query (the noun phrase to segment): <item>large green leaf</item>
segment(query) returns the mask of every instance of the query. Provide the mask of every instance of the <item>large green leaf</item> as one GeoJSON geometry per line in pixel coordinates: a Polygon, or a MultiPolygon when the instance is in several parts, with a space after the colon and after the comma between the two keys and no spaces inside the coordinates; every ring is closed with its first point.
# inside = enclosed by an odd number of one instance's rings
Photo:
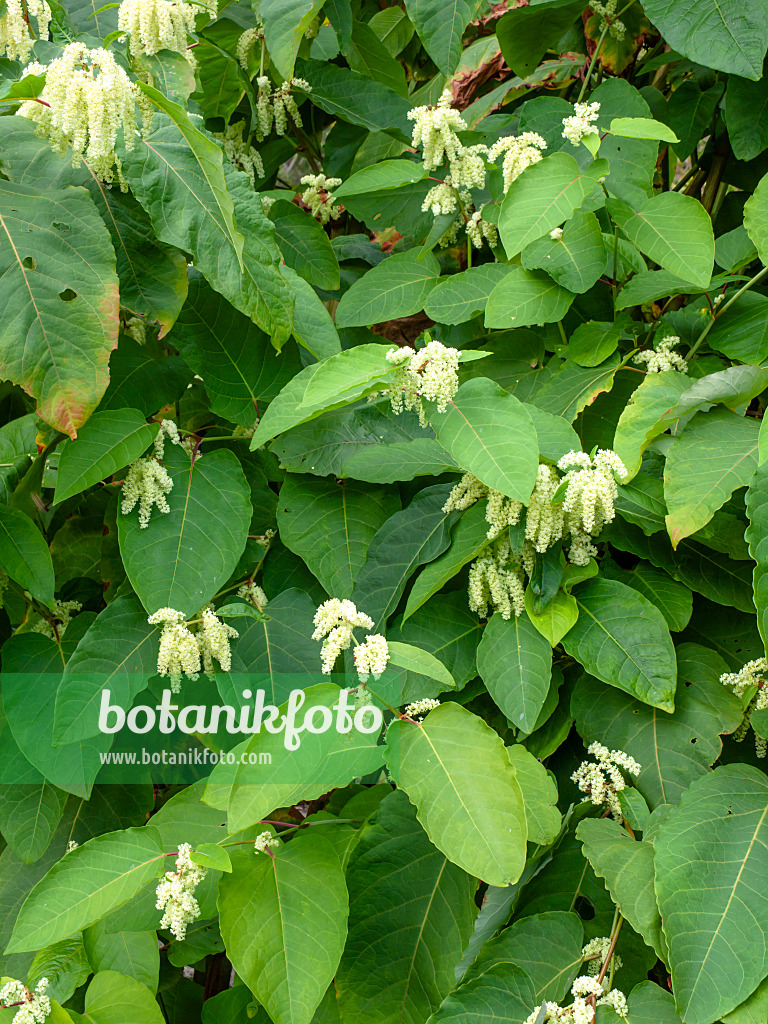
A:
{"type": "Polygon", "coordinates": [[[497,23],[497,36],[505,61],[516,75],[524,77],[534,70],[548,49],[554,48],[565,32],[581,13],[578,3],[561,3],[557,0],[533,5],[510,9],[497,23]]]}
{"type": "Polygon", "coordinates": [[[67,440],[61,448],[53,502],[59,503],[83,491],[128,465],[144,453],[156,436],[159,427],[156,423],[148,424],[140,412],[130,409],[96,412],[81,430],[76,440],[67,440]]]}
{"type": "Polygon", "coordinates": [[[312,286],[287,265],[281,268],[281,272],[293,291],[294,297],[294,305],[293,334],[298,343],[308,351],[316,360],[322,360],[339,352],[341,348],[339,336],[334,323],[327,309],[312,286]]]}
{"type": "Polygon", "coordinates": [[[521,267],[514,269],[494,287],[489,296],[485,312],[485,326],[493,328],[523,327],[535,324],[553,323],[561,320],[568,310],[574,298],[573,294],[560,286],[542,271],[528,271],[521,267]]]}
{"type": "Polygon", "coordinates": [[[695,644],[684,644],[677,648],[679,684],[674,715],[655,709],[587,676],[575,686],[571,707],[579,730],[586,744],[596,739],[612,748],[626,750],[641,764],[641,773],[633,783],[652,807],[665,803],[675,804],[691,782],[705,774],[721,753],[721,732],[731,732],[740,724],[742,716],[740,703],[719,681],[720,675],[728,669],[726,663],[713,651],[695,644]]]}
{"type": "Polygon", "coordinates": [[[254,855],[253,847],[233,850],[233,872],[222,877],[219,888],[220,925],[228,954],[236,970],[276,1024],[309,1024],[335,972],[346,940],[348,907],[347,889],[337,853],[329,842],[312,831],[300,834],[271,854],[254,855]]]}
{"type": "Polygon", "coordinates": [[[500,237],[508,258],[514,257],[528,245],[568,220],[594,188],[596,177],[589,172],[581,169],[573,156],[564,152],[550,155],[530,166],[512,182],[501,206],[498,225],[500,237]]]}
{"type": "Polygon", "coordinates": [[[577,587],[574,594],[579,610],[579,619],[562,640],[566,651],[596,677],[637,697],[644,702],[666,711],[673,711],[677,672],[673,646],[667,625],[660,611],[638,592],[613,580],[593,579],[577,587]]]}
{"type": "Polygon", "coordinates": [[[483,633],[477,654],[478,671],[495,702],[513,726],[526,734],[532,731],[549,689],[551,678],[552,650],[549,642],[532,624],[526,613],[506,621],[497,612],[491,618],[483,633]]]}
{"type": "Polygon", "coordinates": [[[422,163],[411,160],[390,159],[360,169],[347,178],[333,193],[335,197],[345,199],[350,196],[364,195],[370,192],[377,192],[384,189],[396,189],[401,185],[414,183],[423,180],[428,174],[422,163]]]}
{"type": "Polygon", "coordinates": [[[511,1024],[524,1024],[537,1005],[531,980],[522,968],[508,961],[495,964],[482,974],[464,982],[444,1000],[439,1009],[429,1018],[430,1024],[452,1021],[463,1024],[493,1024],[501,1018],[511,1024]]]}
{"type": "Polygon", "coordinates": [[[693,61],[753,80],[760,79],[763,69],[763,59],[768,42],[768,12],[760,0],[749,0],[745,4],[735,0],[694,0],[683,5],[671,4],[666,0],[646,0],[644,7],[645,13],[657,27],[672,48],[693,61]]]}
{"type": "Polygon", "coordinates": [[[48,606],[52,604],[55,586],[53,565],[50,552],[41,532],[23,511],[0,504],[0,565],[11,578],[43,604],[48,606]]]}
{"type": "Polygon", "coordinates": [[[428,295],[424,308],[426,314],[439,323],[452,325],[466,322],[484,311],[490,294],[498,282],[506,277],[510,272],[511,268],[503,264],[487,263],[441,279],[428,295]]]}
{"type": "Polygon", "coordinates": [[[644,253],[666,270],[685,280],[706,288],[710,282],[714,261],[714,236],[709,215],[699,201],[678,192],[664,192],[646,201],[635,215],[621,223],[622,232],[644,253]]]}
{"type": "Polygon", "coordinates": [[[155,991],[157,987],[159,970],[159,952],[156,932],[151,931],[129,932],[108,932],[104,923],[100,922],[83,931],[84,945],[89,964],[95,972],[108,971],[116,971],[125,976],[129,977],[155,991]]]}
{"type": "Polygon", "coordinates": [[[342,1020],[364,1018],[374,1024],[422,1024],[454,984],[454,968],[472,931],[476,910],[473,897],[476,881],[433,846],[416,819],[416,812],[403,792],[388,793],[362,833],[350,859],[347,874],[350,902],[349,936],[335,981],[342,1020]]]}
{"type": "Polygon", "coordinates": [[[407,119],[410,103],[391,88],[346,68],[327,62],[311,60],[300,64],[298,73],[310,83],[312,102],[331,115],[374,132],[385,131],[394,132],[402,139],[411,139],[411,123],[407,119]]]}
{"type": "Polygon", "coordinates": [[[339,289],[339,265],[328,236],[318,221],[292,203],[281,200],[272,205],[268,216],[275,226],[276,241],[286,263],[310,284],[328,290],[339,289]]]}
{"type": "Polygon", "coordinates": [[[529,842],[543,846],[547,846],[556,840],[561,830],[562,818],[557,806],[558,795],[557,786],[553,776],[538,759],[520,743],[507,747],[509,758],[516,771],[518,780],[523,795],[529,842]]]}
{"type": "Polygon", "coordinates": [[[650,441],[665,429],[664,418],[669,409],[674,406],[681,395],[690,388],[690,380],[676,371],[670,370],[659,373],[647,374],[644,380],[634,392],[619,419],[614,437],[613,448],[622,459],[629,475],[628,479],[632,479],[640,468],[643,453],[650,441]]]}
{"type": "Polygon", "coordinates": [[[607,887],[623,916],[665,962],[668,957],[654,887],[654,851],[650,842],[636,840],[613,819],[591,819],[581,821],[575,834],[583,844],[585,854],[596,874],[605,880],[607,887]]]}
{"type": "Polygon", "coordinates": [[[744,225],[763,262],[768,264],[768,173],[759,182],[753,194],[747,199],[744,209],[744,225]]]}
{"type": "Polygon", "coordinates": [[[106,229],[89,195],[83,190],[39,188],[0,181],[0,270],[5,324],[0,339],[0,375],[20,385],[38,401],[38,414],[53,426],[75,438],[78,429],[96,407],[108,384],[108,356],[117,343],[118,317],[118,282],[114,250],[106,229]]]}
{"type": "Polygon", "coordinates": [[[284,80],[292,79],[296,55],[301,41],[312,20],[323,6],[322,0],[262,0],[259,13],[264,25],[265,40],[270,56],[279,74],[284,80]]]}
{"type": "Polygon", "coordinates": [[[164,1024],[165,1018],[151,990],[139,981],[112,970],[102,970],[94,976],[85,995],[85,1016],[81,1019],[94,1024],[164,1024]]]}
{"type": "Polygon", "coordinates": [[[35,863],[46,850],[61,819],[67,799],[67,794],[46,783],[25,785],[5,786],[0,797],[0,832],[11,849],[26,863],[35,863]]]}
{"type": "MultiPolygon", "coordinates": [[[[605,271],[606,263],[606,248],[599,221],[593,212],[578,211],[565,225],[560,238],[553,238],[547,234],[529,243],[522,252],[522,263],[526,270],[543,269],[560,285],[572,292],[583,293],[592,288],[605,271]]],[[[592,365],[602,361],[605,356],[591,364],[592,365]]]]}
{"type": "Polygon", "coordinates": [[[169,513],[154,511],[147,528],[140,528],[137,510],[117,518],[121,553],[129,579],[148,612],[164,607],[174,608],[189,617],[207,603],[233,571],[245,545],[251,516],[250,491],[238,460],[229,450],[209,452],[191,466],[189,456],[181,447],[166,442],[164,462],[174,486],[168,496],[169,513]]]}
{"type": "Polygon", "coordinates": [[[428,296],[435,285],[440,274],[440,266],[435,256],[430,253],[420,260],[417,250],[392,256],[371,269],[351,286],[342,298],[337,309],[336,322],[339,327],[367,326],[416,313],[423,309],[428,296]]]}
{"type": "Polygon", "coordinates": [[[482,377],[469,380],[462,385],[444,413],[433,411],[429,418],[439,441],[463,469],[472,473],[487,486],[521,502],[527,503],[534,485],[538,466],[538,447],[536,431],[530,416],[522,403],[494,382],[482,377]]]}
{"type": "Polygon", "coordinates": [[[442,73],[448,77],[455,71],[462,51],[462,37],[468,23],[475,13],[477,4],[468,0],[406,0],[406,11],[429,55],[442,73]]]}
{"type": "Polygon", "coordinates": [[[165,864],[159,835],[154,828],[146,826],[98,836],[56,863],[31,892],[19,913],[7,951],[33,950],[70,936],[128,901],[147,883],[161,876],[165,864]]]}
{"type": "Polygon", "coordinates": [[[308,376],[299,411],[307,410],[312,412],[319,407],[331,408],[341,400],[352,401],[373,388],[393,373],[393,367],[386,359],[387,346],[370,343],[347,349],[323,361],[312,375],[308,376]]]}
{"type": "Polygon", "coordinates": [[[188,298],[175,324],[169,343],[177,348],[192,370],[201,376],[210,399],[211,411],[243,427],[252,427],[258,418],[261,405],[272,400],[280,390],[302,368],[294,345],[288,345],[279,354],[274,351],[267,336],[253,323],[210,287],[197,271],[191,270],[188,298]]]}
{"type": "Polygon", "coordinates": [[[757,468],[758,424],[725,408],[704,413],[698,413],[688,424],[667,453],[664,475],[664,496],[668,511],[666,523],[674,547],[683,538],[695,533],[705,525],[736,489],[747,485],[757,468]]]}
{"type": "Polygon", "coordinates": [[[391,775],[416,806],[419,820],[433,843],[454,863],[493,885],[503,885],[517,880],[524,868],[527,832],[522,793],[507,752],[499,736],[479,718],[459,705],[449,702],[430,712],[421,725],[397,720],[390,724],[387,734],[387,761],[391,775]]]}
{"type": "Polygon", "coordinates": [[[540,409],[554,416],[560,416],[569,422],[573,422],[578,414],[594,401],[597,396],[612,389],[615,377],[620,365],[620,358],[616,352],[598,366],[585,367],[569,359],[564,362],[556,374],[552,375],[532,397],[531,401],[540,409]]]}
{"type": "Polygon", "coordinates": [[[749,552],[755,563],[753,574],[753,585],[754,601],[757,612],[757,625],[764,643],[768,645],[768,470],[768,463],[764,462],[756,471],[750,482],[746,497],[746,505],[749,524],[745,533],[745,537],[749,545],[749,552]]]}
{"type": "Polygon", "coordinates": [[[746,765],[722,766],[693,783],[682,796],[679,807],[670,811],[655,837],[656,892],[669,951],[673,990],[677,1007],[684,1021],[708,1024],[738,1006],[752,992],[768,970],[768,903],[761,880],[768,869],[768,781],[763,773],[746,765]]]}

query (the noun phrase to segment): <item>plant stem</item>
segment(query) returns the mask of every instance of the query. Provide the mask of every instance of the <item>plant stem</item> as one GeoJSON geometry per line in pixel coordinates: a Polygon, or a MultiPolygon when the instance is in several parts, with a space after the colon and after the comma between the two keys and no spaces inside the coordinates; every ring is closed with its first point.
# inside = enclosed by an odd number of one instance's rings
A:
{"type": "Polygon", "coordinates": [[[718,312],[716,316],[713,316],[685,357],[688,360],[693,357],[700,347],[712,327],[717,321],[733,304],[739,297],[765,277],[768,273],[768,266],[766,266],[736,292],[722,307],[718,312]]]}

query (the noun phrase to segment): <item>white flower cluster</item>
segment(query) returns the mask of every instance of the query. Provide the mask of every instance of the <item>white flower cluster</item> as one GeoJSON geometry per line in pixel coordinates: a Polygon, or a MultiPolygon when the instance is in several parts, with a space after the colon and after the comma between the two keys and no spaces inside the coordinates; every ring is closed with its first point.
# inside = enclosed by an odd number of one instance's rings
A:
{"type": "Polygon", "coordinates": [[[448,160],[449,164],[457,159],[463,147],[456,133],[462,131],[466,131],[468,127],[458,111],[451,108],[451,91],[446,89],[435,106],[427,105],[414,108],[408,112],[407,117],[414,122],[412,134],[412,143],[414,147],[422,146],[422,161],[427,170],[435,169],[442,165],[444,159],[448,160]]]}
{"type": "Polygon", "coordinates": [[[65,854],[70,853],[79,848],[79,843],[74,840],[69,840],[66,847],[65,854]]]}
{"type": "MultiPolygon", "coordinates": [[[[352,633],[355,628],[372,629],[375,622],[367,615],[358,611],[353,601],[334,598],[324,602],[318,607],[313,620],[315,628],[311,639],[318,640],[325,638],[321,649],[322,671],[325,675],[331,672],[337,658],[341,652],[348,649],[354,638],[352,633]]],[[[377,680],[385,668],[390,656],[386,640],[378,634],[369,634],[363,644],[357,646],[354,656],[355,664],[360,679],[364,683],[371,674],[377,680]]]]}
{"type": "Polygon", "coordinates": [[[519,616],[524,608],[524,578],[522,568],[512,562],[510,542],[506,537],[500,537],[481,555],[470,566],[468,580],[468,601],[470,609],[475,612],[482,618],[487,618],[489,606],[499,612],[504,620],[509,620],[512,615],[519,616]]]}
{"type": "Polygon", "coordinates": [[[575,105],[575,114],[563,119],[563,126],[562,137],[568,140],[573,146],[578,146],[584,137],[599,134],[598,129],[594,123],[599,115],[600,103],[596,102],[590,103],[577,103],[575,105]]]}
{"type": "Polygon", "coordinates": [[[239,120],[227,126],[224,132],[211,132],[213,138],[223,143],[224,154],[234,167],[248,174],[252,187],[255,187],[256,178],[264,178],[265,172],[262,159],[259,153],[244,137],[245,121],[239,120]]]}
{"type": "Polygon", "coordinates": [[[618,41],[620,41],[624,38],[626,30],[624,23],[614,17],[618,4],[618,0],[607,0],[604,3],[599,0],[590,1],[590,6],[594,14],[599,15],[601,19],[599,28],[601,32],[608,26],[609,32],[612,37],[618,41]]]}
{"type": "MultiPolygon", "coordinates": [[[[603,983],[597,981],[596,977],[585,975],[575,979],[571,988],[572,1004],[563,1008],[554,1002],[547,1002],[543,1021],[558,1024],[592,1024],[596,1011],[589,998],[598,1006],[605,1005],[612,1007],[618,1016],[626,1019],[628,1012],[626,997],[619,990],[613,989],[608,993],[603,983]]],[[[534,1024],[538,1021],[541,1007],[537,1007],[528,1017],[525,1024],[534,1024]]]]}
{"type": "Polygon", "coordinates": [[[128,189],[115,148],[118,132],[121,127],[126,151],[134,149],[137,131],[135,105],[140,104],[144,129],[148,131],[151,121],[151,107],[110,52],[101,48],[90,50],[77,42],[67,44],[60,55],[47,66],[30,64],[25,73],[46,74],[46,82],[38,101],[28,99],[20,105],[17,114],[38,123],[38,134],[48,138],[53,149],[62,155],[71,146],[74,167],[83,157],[95,176],[106,183],[118,181],[123,192],[128,189]]]}
{"type": "Polygon", "coordinates": [[[268,600],[263,589],[252,581],[248,583],[244,584],[237,589],[237,597],[251,602],[261,611],[268,602],[268,600]]]}
{"type": "Polygon", "coordinates": [[[353,653],[354,664],[359,678],[363,683],[367,682],[370,674],[376,681],[385,670],[390,657],[388,645],[386,639],[381,634],[369,634],[362,644],[357,645],[353,653]]]}
{"type": "Polygon", "coordinates": [[[310,174],[302,177],[299,182],[306,187],[301,196],[302,201],[310,208],[311,215],[320,221],[324,225],[340,216],[341,212],[341,205],[335,205],[331,191],[342,183],[342,179],[329,177],[324,174],[310,174]]]}
{"type": "Polygon", "coordinates": [[[258,126],[256,132],[257,141],[262,141],[274,129],[278,136],[284,135],[287,128],[287,117],[289,113],[297,128],[301,128],[303,124],[296,102],[292,94],[292,89],[299,89],[307,93],[311,91],[309,83],[299,78],[293,78],[288,81],[284,81],[280,87],[273,90],[270,79],[265,75],[260,75],[257,79],[258,90],[257,105],[258,126]]]}
{"type": "Polygon", "coordinates": [[[618,794],[626,788],[626,782],[619,769],[624,769],[629,775],[638,776],[642,768],[635,759],[621,750],[610,750],[598,742],[592,742],[588,748],[588,753],[595,758],[595,762],[584,761],[570,778],[578,787],[581,792],[589,796],[592,803],[597,806],[605,804],[610,810],[613,817],[619,821],[623,820],[623,815],[618,794]]]}
{"type": "Polygon", "coordinates": [[[184,941],[188,925],[199,917],[200,909],[194,894],[196,888],[206,875],[206,869],[194,863],[189,856],[193,848],[187,842],[179,845],[175,872],[166,872],[156,890],[156,908],[165,911],[158,927],[167,928],[178,941],[184,941]]]}
{"type": "Polygon", "coordinates": [[[680,344],[680,337],[671,335],[665,337],[651,350],[645,350],[637,353],[634,357],[634,362],[638,364],[646,364],[647,373],[655,373],[673,370],[683,373],[687,373],[687,362],[680,354],[672,351],[674,347],[680,344]]]}
{"type": "Polygon", "coordinates": [[[21,0],[5,0],[5,13],[0,19],[0,50],[9,60],[17,60],[23,64],[27,62],[33,49],[34,41],[27,18],[32,17],[36,18],[38,29],[37,38],[47,39],[51,13],[48,3],[43,0],[26,0],[24,5],[21,0]],[[27,16],[25,19],[25,5],[27,16]]]}
{"type": "Polygon", "coordinates": [[[461,352],[453,348],[447,347],[438,341],[429,341],[419,352],[408,346],[390,349],[386,355],[386,359],[397,366],[397,371],[387,392],[393,412],[398,413],[404,409],[418,412],[420,424],[423,428],[427,422],[422,400],[426,399],[437,403],[438,412],[444,412],[459,387],[457,371],[461,352]]]}
{"type": "Polygon", "coordinates": [[[76,600],[68,601],[62,601],[54,598],[51,608],[51,619],[42,618],[33,625],[29,631],[42,634],[53,640],[61,640],[74,614],[82,610],[82,604],[76,600]]]}
{"type": "Polygon", "coordinates": [[[50,999],[46,994],[49,984],[49,979],[45,977],[40,979],[32,993],[22,982],[17,980],[9,981],[0,988],[0,1008],[7,1008],[18,1007],[17,1011],[13,1017],[12,1024],[42,1024],[50,1014],[52,1008],[50,999]]]}
{"type": "Polygon", "coordinates": [[[405,717],[413,719],[418,722],[423,722],[423,716],[440,706],[440,701],[433,698],[423,698],[423,699],[407,704],[404,710],[405,717]]]}
{"type": "MultiPolygon", "coordinates": [[[[768,660],[764,657],[747,662],[737,673],[724,673],[720,678],[720,682],[731,689],[737,697],[742,698],[750,691],[755,690],[745,707],[743,721],[732,737],[738,742],[743,741],[751,727],[751,717],[753,712],[768,707],[768,688],[766,684],[766,675],[768,675],[768,660]]],[[[755,745],[757,757],[764,758],[768,749],[768,742],[755,734],[755,745]]]]}
{"type": "Polygon", "coordinates": [[[236,629],[219,620],[210,604],[202,612],[200,619],[187,624],[184,614],[172,608],[163,607],[148,617],[148,623],[152,625],[163,625],[158,652],[157,672],[162,677],[169,676],[171,692],[179,693],[183,674],[193,681],[197,679],[201,669],[211,678],[214,671],[213,659],[217,660],[223,672],[231,669],[231,655],[229,640],[240,636],[236,629]],[[192,631],[191,625],[198,625],[197,633],[192,631]]]}
{"type": "Polygon", "coordinates": [[[475,248],[480,249],[486,240],[490,246],[496,246],[498,243],[498,231],[496,225],[483,219],[482,208],[473,212],[468,219],[465,226],[466,232],[475,248]]]}
{"type": "Polygon", "coordinates": [[[503,152],[502,172],[505,194],[516,178],[528,167],[542,159],[542,150],[547,148],[546,142],[538,133],[526,132],[518,136],[510,136],[501,138],[491,146],[488,153],[489,159],[495,162],[503,152]]]}
{"type": "Polygon", "coordinates": [[[141,61],[142,56],[151,56],[164,49],[179,53],[195,68],[196,64],[192,51],[187,47],[187,34],[194,30],[194,18],[205,9],[193,3],[187,3],[182,0],[122,0],[118,12],[118,30],[129,34],[129,51],[134,61],[141,61]]]}
{"type": "MultiPolygon", "coordinates": [[[[257,44],[261,45],[264,40],[264,35],[263,26],[259,25],[248,29],[241,34],[236,45],[235,54],[242,68],[248,72],[248,59],[251,52],[257,44]]],[[[269,59],[265,50],[264,55],[264,65],[268,67],[269,59]]]]}
{"type": "Polygon", "coordinates": [[[269,853],[270,847],[278,847],[281,845],[279,840],[273,836],[269,831],[264,831],[257,836],[254,842],[254,853],[269,853]]]}
{"type": "Polygon", "coordinates": [[[162,464],[166,437],[190,453],[190,442],[181,440],[175,421],[164,419],[154,441],[154,454],[137,459],[130,467],[122,485],[121,514],[129,514],[138,503],[140,528],[144,529],[148,526],[153,506],[163,513],[168,513],[170,509],[166,497],[173,487],[173,481],[162,464]]]}
{"type": "Polygon", "coordinates": [[[565,472],[567,487],[563,503],[564,525],[578,540],[580,535],[598,536],[604,525],[615,518],[614,504],[618,494],[616,478],[623,482],[628,476],[627,470],[618,455],[614,451],[599,449],[593,460],[587,453],[572,451],[562,457],[557,464],[559,469],[565,472]]]}
{"type": "MultiPolygon", "coordinates": [[[[589,941],[582,949],[582,960],[589,960],[588,971],[589,975],[595,976],[599,975],[609,953],[612,942],[611,937],[596,937],[589,941]]],[[[622,959],[614,953],[612,957],[614,971],[622,967],[622,959]]]]}
{"type": "Polygon", "coordinates": [[[563,536],[564,513],[561,501],[553,504],[552,500],[560,484],[560,479],[555,469],[546,464],[539,464],[536,481],[526,514],[526,529],[525,536],[537,552],[542,553],[563,536]]]}
{"type": "Polygon", "coordinates": [[[563,227],[557,227],[552,230],[549,233],[550,238],[554,241],[562,241],[563,235],[563,227]]]}

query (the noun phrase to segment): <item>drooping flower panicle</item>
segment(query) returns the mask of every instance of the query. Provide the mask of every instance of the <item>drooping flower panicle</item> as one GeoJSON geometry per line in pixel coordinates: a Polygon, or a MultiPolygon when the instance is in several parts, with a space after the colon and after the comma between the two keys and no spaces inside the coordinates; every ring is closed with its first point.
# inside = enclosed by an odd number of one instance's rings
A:
{"type": "MultiPolygon", "coordinates": [[[[735,695],[743,700],[747,695],[751,693],[744,709],[744,719],[733,735],[735,742],[742,742],[751,728],[751,718],[754,711],[765,709],[768,705],[768,659],[763,657],[747,662],[737,673],[725,673],[720,676],[720,682],[731,690],[735,695]]],[[[763,759],[768,751],[768,741],[755,734],[755,747],[757,756],[763,759]]]]}
{"type": "Polygon", "coordinates": [[[438,411],[443,413],[458,390],[459,383],[457,370],[461,354],[458,350],[445,346],[439,341],[430,340],[423,348],[417,351],[407,346],[388,350],[386,359],[398,368],[387,391],[393,412],[398,413],[404,409],[417,412],[421,426],[426,426],[427,421],[422,399],[436,402],[438,411]]]}
{"type": "Polygon", "coordinates": [[[594,758],[594,762],[584,761],[570,777],[582,793],[586,794],[595,806],[606,805],[615,819],[620,821],[624,818],[618,794],[626,788],[626,782],[621,772],[623,770],[634,777],[640,775],[641,767],[635,759],[621,750],[610,750],[599,742],[592,742],[588,748],[588,753],[594,758]]]}
{"type": "Polygon", "coordinates": [[[156,908],[164,911],[159,927],[162,929],[167,928],[178,941],[184,941],[188,925],[200,916],[200,908],[194,894],[196,888],[207,873],[206,869],[191,861],[192,846],[187,843],[180,843],[178,850],[175,872],[167,872],[156,888],[156,908]]]}
{"type": "Polygon", "coordinates": [[[680,340],[678,336],[669,335],[664,337],[652,350],[644,350],[637,353],[633,358],[636,364],[646,364],[646,373],[656,373],[673,370],[683,373],[687,373],[687,362],[683,356],[673,351],[674,347],[680,344],[680,340]]]}
{"type": "Polygon", "coordinates": [[[220,620],[210,605],[203,609],[199,622],[188,624],[183,614],[177,610],[169,607],[162,608],[150,615],[147,620],[150,625],[163,625],[158,652],[157,671],[160,676],[169,678],[172,693],[179,692],[183,675],[194,682],[202,669],[211,678],[215,669],[213,661],[217,660],[223,672],[231,669],[230,639],[239,637],[238,631],[220,620]],[[191,625],[198,627],[195,632],[191,625]]]}
{"type": "Polygon", "coordinates": [[[52,1008],[50,997],[46,994],[49,986],[49,980],[46,976],[39,980],[32,993],[21,981],[13,980],[8,982],[0,988],[0,1008],[17,1008],[11,1024],[42,1024],[50,1015],[52,1008]]]}
{"type": "Polygon", "coordinates": [[[585,137],[599,134],[599,130],[594,123],[599,116],[600,102],[588,103],[576,102],[575,107],[575,113],[563,119],[563,126],[562,137],[566,139],[574,146],[578,146],[585,137]]]}
{"type": "Polygon", "coordinates": [[[122,0],[118,10],[118,29],[129,34],[129,51],[133,59],[140,62],[142,57],[155,55],[162,50],[177,52],[186,58],[192,66],[196,66],[192,50],[188,48],[187,39],[188,33],[194,31],[196,15],[205,9],[193,3],[186,3],[181,0],[122,0]]]}
{"type": "Polygon", "coordinates": [[[420,700],[407,704],[404,710],[405,717],[412,719],[418,722],[423,722],[423,716],[440,706],[440,701],[433,698],[422,698],[420,700]]]}
{"type": "MultiPolygon", "coordinates": [[[[34,18],[37,23],[37,38],[47,39],[49,26],[51,19],[51,10],[46,0],[25,0],[25,5],[19,0],[5,0],[5,12],[0,19],[0,52],[10,59],[26,64],[32,52],[35,39],[31,31],[27,18],[34,18]]],[[[28,68],[26,73],[31,73],[28,68]]]]}
{"type": "Polygon", "coordinates": [[[310,209],[310,213],[324,225],[330,221],[338,218],[341,214],[341,206],[335,203],[330,191],[342,184],[342,179],[338,178],[328,177],[324,174],[310,174],[302,177],[299,182],[306,187],[301,195],[301,199],[310,209]]]}

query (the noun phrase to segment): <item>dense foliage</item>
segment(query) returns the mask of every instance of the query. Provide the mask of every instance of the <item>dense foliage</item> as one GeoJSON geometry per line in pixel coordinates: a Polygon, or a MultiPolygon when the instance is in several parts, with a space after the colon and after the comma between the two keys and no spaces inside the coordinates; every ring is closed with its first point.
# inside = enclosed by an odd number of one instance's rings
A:
{"type": "Polygon", "coordinates": [[[768,1019],[768,664],[768,436],[760,429],[768,387],[768,10],[764,0],[575,0],[220,0],[122,0],[0,0],[0,634],[3,640],[0,721],[0,1020],[9,1022],[355,1024],[491,1023],[753,1024],[768,1019]],[[355,731],[289,730],[304,699],[324,723],[347,713],[355,731]],[[256,691],[278,711],[257,731],[248,724],[256,691]]]}

